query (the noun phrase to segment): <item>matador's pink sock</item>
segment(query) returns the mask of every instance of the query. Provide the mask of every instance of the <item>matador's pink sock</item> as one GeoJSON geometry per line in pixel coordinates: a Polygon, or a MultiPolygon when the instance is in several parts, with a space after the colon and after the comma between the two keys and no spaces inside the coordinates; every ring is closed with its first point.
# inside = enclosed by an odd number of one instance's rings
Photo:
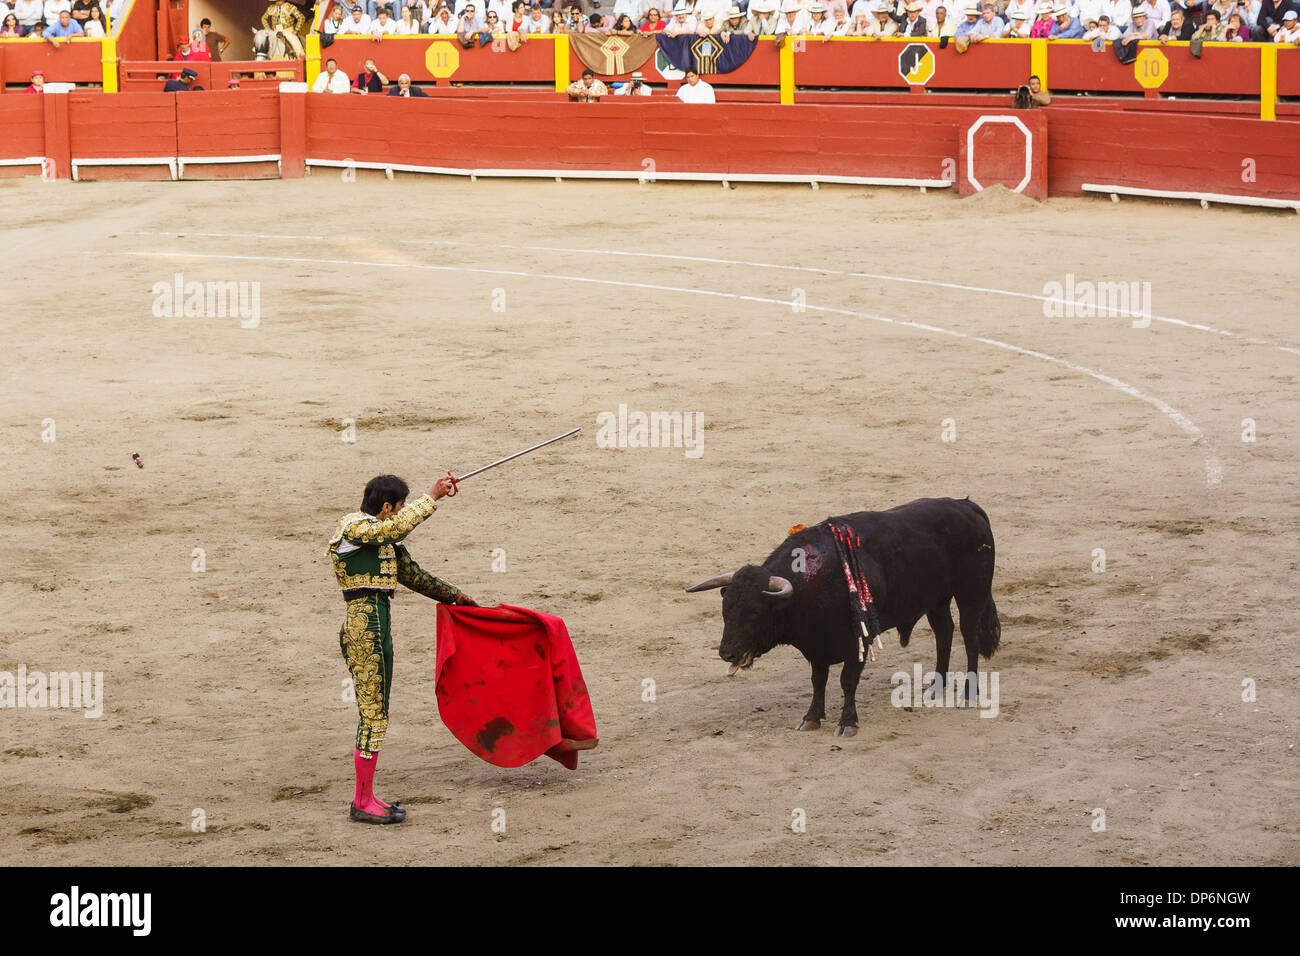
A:
{"type": "Polygon", "coordinates": [[[359,749],[354,749],[354,763],[356,782],[353,804],[359,811],[383,816],[388,809],[388,805],[377,799],[373,792],[373,780],[377,764],[378,753],[368,753],[359,749]]]}

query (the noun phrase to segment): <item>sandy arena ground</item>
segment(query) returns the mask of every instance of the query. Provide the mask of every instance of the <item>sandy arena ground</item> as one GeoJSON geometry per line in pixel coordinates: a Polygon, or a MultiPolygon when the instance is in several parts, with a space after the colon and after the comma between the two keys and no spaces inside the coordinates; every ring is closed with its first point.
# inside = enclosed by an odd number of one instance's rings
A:
{"type": "Polygon", "coordinates": [[[870,190],[364,178],[345,186],[334,172],[299,182],[136,184],[0,182],[5,231],[3,474],[11,532],[0,539],[4,620],[0,669],[103,671],[104,717],[51,709],[0,710],[0,858],[4,863],[119,864],[1203,864],[1300,862],[1296,629],[1300,334],[1295,325],[1295,215],[1167,205],[870,190]],[[796,523],[938,495],[971,496],[989,512],[999,551],[994,590],[1003,624],[998,714],[890,706],[890,674],[935,661],[924,620],[905,651],[892,631],[859,687],[860,736],[837,741],[838,667],[821,732],[793,731],[809,700],[808,664],[784,647],[731,680],[718,656],[720,598],[683,587],[766,556],[796,523]],[[473,758],[439,722],[434,695],[435,605],[406,591],[394,598],[397,683],[377,791],[412,808],[403,827],[349,824],[354,713],[336,640],[343,607],[322,548],[370,475],[396,471],[421,489],[449,467],[462,471],[578,424],[583,436],[469,483],[407,542],[418,560],[486,603],[522,603],[566,618],[590,686],[602,742],[572,773],[547,759],[506,771],[473,758]],[[1039,295],[1070,273],[1079,281],[1149,280],[1156,323],[1137,330],[1126,317],[1046,318],[1039,295]],[[237,318],[155,318],[151,288],[181,272],[187,280],[260,283],[260,325],[244,329],[237,318]],[[704,413],[705,450],[597,448],[596,414],[628,408],[704,413]],[[356,420],[356,443],[341,441],[342,420],[356,420]],[[505,835],[491,831],[495,808],[507,811],[505,835]],[[491,572],[495,548],[506,550],[507,572],[491,572]]]}

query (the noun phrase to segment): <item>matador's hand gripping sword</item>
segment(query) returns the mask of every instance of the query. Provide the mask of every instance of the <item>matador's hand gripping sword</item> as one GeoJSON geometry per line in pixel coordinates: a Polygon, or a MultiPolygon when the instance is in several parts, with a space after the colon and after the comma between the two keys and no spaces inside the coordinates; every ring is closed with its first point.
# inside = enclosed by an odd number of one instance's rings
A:
{"type": "Polygon", "coordinates": [[[455,496],[458,491],[458,484],[463,481],[480,473],[517,458],[573,435],[582,430],[579,426],[563,434],[542,442],[467,473],[459,477],[454,477],[449,470],[447,477],[451,480],[452,486],[451,490],[447,492],[447,496],[455,496]]]}

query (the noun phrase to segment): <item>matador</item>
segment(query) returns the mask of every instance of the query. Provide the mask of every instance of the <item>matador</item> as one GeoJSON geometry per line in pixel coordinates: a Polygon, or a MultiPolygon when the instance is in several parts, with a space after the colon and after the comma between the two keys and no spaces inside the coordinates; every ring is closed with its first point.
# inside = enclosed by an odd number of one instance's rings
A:
{"type": "Polygon", "coordinates": [[[291,48],[295,57],[304,59],[305,51],[301,36],[306,24],[305,18],[297,6],[282,0],[275,0],[263,14],[261,20],[263,28],[280,34],[291,48]]]}
{"type": "Polygon", "coordinates": [[[439,479],[428,492],[407,503],[408,485],[394,475],[374,477],[364,488],[361,510],[342,517],[326,551],[346,603],[345,621],[339,636],[342,654],[352,676],[359,715],[354,749],[355,791],[349,814],[352,821],[377,824],[403,823],[407,815],[400,802],[384,803],[373,794],[373,778],[388,722],[394,656],[390,627],[390,598],[398,584],[442,603],[476,606],[476,602],[461,590],[421,569],[401,542],[436,510],[435,502],[453,489],[450,477],[439,479]]]}

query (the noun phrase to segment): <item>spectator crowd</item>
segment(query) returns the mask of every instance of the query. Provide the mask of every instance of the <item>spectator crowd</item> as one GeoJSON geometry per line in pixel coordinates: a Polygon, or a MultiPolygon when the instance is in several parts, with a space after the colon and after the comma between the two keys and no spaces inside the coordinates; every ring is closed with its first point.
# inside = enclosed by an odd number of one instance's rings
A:
{"type": "Polygon", "coordinates": [[[1299,0],[1085,0],[669,0],[661,5],[652,0],[415,0],[388,3],[368,0],[351,3],[333,2],[320,30],[327,46],[336,36],[363,35],[380,42],[384,37],[428,34],[456,37],[464,46],[485,45],[494,37],[506,36],[513,47],[535,34],[587,33],[625,35],[648,33],[730,36],[884,37],[965,38],[958,48],[989,39],[1008,38],[1086,39],[1099,46],[1113,40],[1256,41],[1300,45],[1299,0]]]}
{"type": "Polygon", "coordinates": [[[60,41],[78,37],[104,39],[127,5],[127,0],[10,0],[0,0],[0,39],[26,38],[43,39],[58,47],[60,41]]]}

